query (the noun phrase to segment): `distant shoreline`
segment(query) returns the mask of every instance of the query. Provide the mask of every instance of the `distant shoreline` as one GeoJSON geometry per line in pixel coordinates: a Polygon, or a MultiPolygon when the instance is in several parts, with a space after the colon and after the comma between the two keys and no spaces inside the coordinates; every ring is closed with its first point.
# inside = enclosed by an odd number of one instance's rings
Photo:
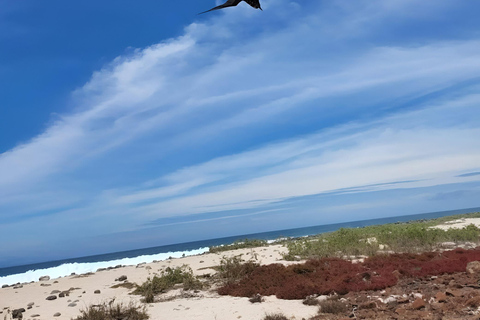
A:
{"type": "MultiPolygon", "coordinates": [[[[82,257],[16,266],[0,268],[0,287],[2,284],[2,279],[8,276],[22,274],[34,270],[43,270],[58,267],[64,265],[76,265],[77,270],[82,270],[82,264],[91,263],[98,263],[102,265],[97,268],[103,268],[112,267],[119,264],[125,264],[118,261],[121,260],[127,260],[139,257],[144,257],[136,260],[134,264],[142,262],[150,262],[154,260],[162,260],[171,257],[180,257],[184,254],[189,255],[189,252],[194,252],[193,254],[208,252],[208,250],[198,251],[199,249],[232,244],[236,241],[241,241],[246,239],[273,240],[281,238],[295,238],[309,236],[313,236],[330,232],[343,228],[353,228],[394,223],[406,223],[414,221],[435,219],[447,216],[462,214],[480,211],[480,207],[427,213],[372,219],[355,221],[331,224],[264,232],[212,239],[155,247],[82,257]]],[[[66,276],[74,272],[79,273],[73,268],[56,275],[61,276],[66,276]]]]}

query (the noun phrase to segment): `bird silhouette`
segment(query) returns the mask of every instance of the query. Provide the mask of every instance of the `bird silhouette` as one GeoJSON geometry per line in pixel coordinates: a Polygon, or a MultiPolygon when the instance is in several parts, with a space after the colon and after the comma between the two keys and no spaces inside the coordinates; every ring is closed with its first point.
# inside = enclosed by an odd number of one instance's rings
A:
{"type": "Polygon", "coordinates": [[[222,9],[228,7],[237,6],[241,1],[245,1],[247,3],[252,7],[256,9],[259,9],[263,11],[260,5],[260,4],[259,0],[227,0],[224,4],[217,6],[209,10],[199,13],[200,14],[201,14],[215,10],[222,9]]]}

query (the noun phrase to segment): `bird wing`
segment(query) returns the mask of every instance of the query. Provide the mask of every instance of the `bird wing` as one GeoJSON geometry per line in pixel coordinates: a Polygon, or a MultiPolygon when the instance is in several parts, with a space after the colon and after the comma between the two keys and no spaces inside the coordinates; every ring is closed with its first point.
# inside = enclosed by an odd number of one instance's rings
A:
{"type": "MultiPolygon", "coordinates": [[[[199,13],[200,14],[201,14],[215,10],[221,9],[232,6],[236,6],[243,0],[227,0],[224,4],[217,6],[209,10],[199,13]]],[[[251,1],[253,0],[248,0],[251,1]]]]}
{"type": "Polygon", "coordinates": [[[263,10],[261,9],[263,8],[261,8],[259,0],[242,0],[244,1],[254,8],[257,9],[263,10]]]}

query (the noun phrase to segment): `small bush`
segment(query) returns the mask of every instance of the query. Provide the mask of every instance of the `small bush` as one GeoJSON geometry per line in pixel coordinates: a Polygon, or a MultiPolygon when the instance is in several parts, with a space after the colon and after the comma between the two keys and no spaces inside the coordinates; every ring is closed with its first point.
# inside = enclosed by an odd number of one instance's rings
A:
{"type": "Polygon", "coordinates": [[[160,276],[155,276],[152,278],[148,278],[146,282],[139,286],[137,288],[133,293],[143,295],[144,297],[144,301],[148,303],[154,302],[155,295],[165,292],[177,284],[183,284],[184,290],[202,289],[202,283],[194,276],[190,267],[185,265],[181,267],[171,268],[169,267],[164,270],[160,276]]]}
{"type": "Polygon", "coordinates": [[[232,258],[223,257],[220,263],[220,266],[216,268],[218,272],[217,274],[220,279],[226,284],[234,283],[244,278],[253,272],[257,268],[259,267],[259,264],[252,261],[245,262],[237,256],[232,258]]]}
{"type": "Polygon", "coordinates": [[[307,296],[303,301],[302,303],[305,305],[311,306],[315,306],[319,304],[319,300],[313,296],[307,296]]]}
{"type": "Polygon", "coordinates": [[[274,313],[276,314],[268,314],[262,319],[265,320],[288,320],[288,319],[284,314],[278,313],[274,313]]]}
{"type": "Polygon", "coordinates": [[[347,310],[347,305],[343,302],[339,300],[334,298],[332,298],[319,302],[319,311],[320,313],[339,314],[346,313],[348,309],[347,310]]]}
{"type": "Polygon", "coordinates": [[[120,319],[133,320],[141,320],[150,319],[144,307],[137,306],[134,304],[125,305],[121,304],[111,305],[104,304],[97,306],[90,305],[87,309],[80,311],[81,315],[75,318],[74,320],[116,320],[120,319]]]}
{"type": "Polygon", "coordinates": [[[264,302],[264,301],[263,297],[259,294],[257,294],[253,296],[248,300],[252,303],[260,303],[264,302]]]}

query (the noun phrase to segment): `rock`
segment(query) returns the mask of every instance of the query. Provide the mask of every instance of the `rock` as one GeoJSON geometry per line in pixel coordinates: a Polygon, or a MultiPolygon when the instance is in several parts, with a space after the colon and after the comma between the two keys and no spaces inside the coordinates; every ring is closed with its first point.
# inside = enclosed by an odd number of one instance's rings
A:
{"type": "Polygon", "coordinates": [[[480,261],[472,261],[467,264],[466,271],[467,273],[472,274],[480,273],[480,261]]]}
{"type": "Polygon", "coordinates": [[[66,296],[69,296],[69,291],[63,291],[59,293],[59,297],[62,298],[66,296]]]}
{"type": "Polygon", "coordinates": [[[478,308],[480,305],[480,296],[475,296],[477,297],[469,298],[471,299],[467,300],[466,305],[473,308],[478,308]]]}
{"type": "Polygon", "coordinates": [[[96,290],[95,289],[94,294],[99,294],[102,292],[100,290],[96,290]]]}
{"type": "Polygon", "coordinates": [[[45,286],[43,287],[50,286],[51,286],[51,284],[43,283],[39,286],[45,286]]]}
{"type": "Polygon", "coordinates": [[[53,290],[53,292],[52,290],[50,294],[56,294],[62,292],[59,290],[53,290]]]}
{"type": "Polygon", "coordinates": [[[32,307],[34,304],[34,302],[31,302],[27,304],[28,307],[32,307]]]}
{"type": "Polygon", "coordinates": [[[401,308],[397,308],[395,311],[395,313],[397,313],[399,315],[404,315],[406,313],[406,309],[402,307],[401,308]]]}
{"type": "Polygon", "coordinates": [[[373,309],[377,308],[377,306],[375,302],[373,301],[368,301],[370,302],[366,302],[359,305],[358,307],[360,310],[367,309],[373,309]]]}
{"type": "Polygon", "coordinates": [[[394,270],[392,273],[392,275],[393,275],[398,279],[400,279],[401,275],[401,274],[398,270],[394,270]]]}
{"type": "Polygon", "coordinates": [[[447,296],[446,294],[442,292],[439,292],[435,295],[435,299],[439,302],[446,302],[447,296]]]}
{"type": "Polygon", "coordinates": [[[23,285],[19,284],[17,285],[16,285],[12,288],[14,289],[18,289],[23,288],[23,285]]]}
{"type": "Polygon", "coordinates": [[[62,315],[60,314],[62,313],[58,312],[53,315],[54,317],[58,317],[62,315]]]}
{"type": "Polygon", "coordinates": [[[50,277],[48,276],[43,276],[39,278],[39,281],[46,281],[50,280],[50,277]]]}
{"type": "Polygon", "coordinates": [[[34,314],[30,316],[33,318],[40,317],[40,314],[34,314]]]}
{"type": "Polygon", "coordinates": [[[16,309],[12,311],[12,318],[15,319],[22,319],[23,317],[23,312],[27,311],[23,308],[19,308],[21,309],[16,309]]]}
{"type": "Polygon", "coordinates": [[[68,307],[73,307],[77,306],[77,304],[73,302],[69,304],[68,303],[68,307]]]}
{"type": "Polygon", "coordinates": [[[412,308],[416,310],[418,310],[424,308],[425,308],[426,304],[427,303],[423,300],[424,299],[418,298],[412,303],[412,308]]]}
{"type": "Polygon", "coordinates": [[[1,286],[3,287],[1,288],[7,288],[10,286],[6,284],[5,284],[1,286]]]}
{"type": "Polygon", "coordinates": [[[114,280],[116,281],[123,281],[127,280],[127,276],[125,275],[123,275],[118,278],[114,280]]]}
{"type": "Polygon", "coordinates": [[[46,300],[53,300],[57,299],[57,296],[55,295],[51,295],[47,297],[46,300]]]}
{"type": "Polygon", "coordinates": [[[382,300],[381,301],[386,304],[392,304],[397,303],[397,298],[396,298],[392,296],[388,297],[382,300]]]}

